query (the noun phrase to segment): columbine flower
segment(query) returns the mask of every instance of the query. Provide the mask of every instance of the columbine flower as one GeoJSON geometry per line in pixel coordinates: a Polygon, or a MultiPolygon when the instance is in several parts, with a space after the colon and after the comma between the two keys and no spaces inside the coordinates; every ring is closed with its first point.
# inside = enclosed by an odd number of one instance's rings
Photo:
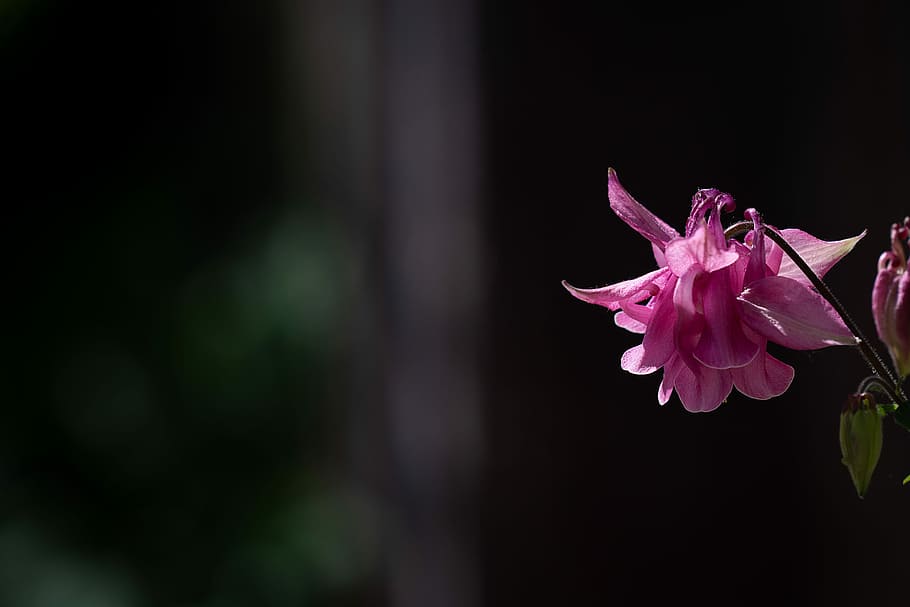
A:
{"type": "MultiPolygon", "coordinates": [[[[741,242],[725,238],[720,213],[735,208],[732,196],[713,189],[699,190],[694,197],[684,236],[647,210],[622,187],[612,168],[609,172],[609,197],[612,210],[627,224],[651,242],[658,269],[637,278],[595,289],[581,289],[562,283],[576,298],[617,311],[615,324],[635,333],[644,334],[643,342],[622,354],[621,367],[634,374],[649,374],[663,367],[664,375],[658,391],[658,403],[665,404],[675,390],[687,411],[713,411],[727,398],[733,386],[750,398],[767,399],[784,393],[793,379],[794,369],[766,352],[767,340],[798,350],[857,343],[828,302],[812,289],[808,280],[774,243],[765,243],[759,215],[753,210],[746,211],[756,228],[741,242]]],[[[824,242],[800,230],[782,230],[782,234],[820,277],[847,253],[863,235],[835,242],[824,242]]]]}
{"type": "Polygon", "coordinates": [[[891,231],[892,249],[879,256],[878,273],[874,284],[872,298],[872,309],[878,336],[888,347],[898,374],[903,378],[910,374],[910,273],[908,269],[906,247],[910,247],[910,217],[904,219],[903,225],[893,224],[891,231]]]}

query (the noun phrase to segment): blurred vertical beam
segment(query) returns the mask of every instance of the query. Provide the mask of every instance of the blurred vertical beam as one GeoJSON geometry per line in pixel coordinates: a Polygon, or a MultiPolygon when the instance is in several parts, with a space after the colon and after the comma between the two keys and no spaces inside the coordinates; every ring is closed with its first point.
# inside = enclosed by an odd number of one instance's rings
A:
{"type": "Polygon", "coordinates": [[[476,56],[477,38],[473,3],[444,0],[385,0],[383,17],[382,54],[383,117],[382,142],[385,176],[387,271],[388,399],[395,497],[390,553],[392,604],[398,607],[464,607],[478,604],[479,595],[475,529],[476,485],[481,457],[480,392],[477,363],[480,316],[481,248],[479,223],[480,159],[476,56]]]}
{"type": "Polygon", "coordinates": [[[389,441],[383,396],[385,381],[384,324],[385,256],[383,252],[385,212],[381,191],[380,133],[381,107],[379,86],[381,62],[377,52],[381,35],[378,18],[380,8],[375,0],[278,0],[283,2],[287,78],[286,136],[288,191],[330,212],[347,257],[346,272],[325,288],[340,290],[346,308],[337,313],[344,320],[334,333],[342,345],[345,370],[333,380],[336,388],[329,406],[344,405],[343,415],[334,412],[333,420],[342,420],[344,427],[339,429],[336,468],[343,490],[357,506],[345,516],[360,515],[364,520],[349,520],[351,528],[361,531],[356,552],[367,560],[367,579],[354,580],[359,588],[353,590],[371,605],[386,604],[379,596],[388,594],[383,570],[378,572],[374,556],[384,548],[375,546],[376,537],[384,544],[384,522],[390,474],[389,441]]]}
{"type": "Polygon", "coordinates": [[[303,89],[288,97],[309,105],[309,152],[289,155],[314,168],[317,191],[331,202],[340,202],[355,263],[349,333],[353,355],[349,439],[356,481],[382,496],[383,546],[388,604],[398,607],[468,607],[479,604],[479,573],[476,531],[477,486],[482,456],[478,354],[482,320],[482,243],[479,212],[481,152],[478,108],[475,6],[470,2],[439,0],[313,0],[302,4],[285,0],[291,18],[290,40],[302,46],[290,53],[305,57],[303,89]]]}

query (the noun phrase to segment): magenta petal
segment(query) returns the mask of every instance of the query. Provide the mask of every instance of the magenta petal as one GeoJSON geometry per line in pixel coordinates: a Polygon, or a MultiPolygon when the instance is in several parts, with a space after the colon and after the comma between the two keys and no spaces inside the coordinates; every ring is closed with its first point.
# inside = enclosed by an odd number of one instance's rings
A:
{"type": "Polygon", "coordinates": [[[769,239],[765,240],[767,250],[765,262],[771,275],[777,275],[784,257],[784,252],[778,245],[769,239]]]}
{"type": "Polygon", "coordinates": [[[739,297],[742,318],[749,327],[769,340],[794,350],[811,350],[833,345],[856,345],[856,340],[835,311],[819,294],[791,279],[778,276],[769,276],[750,285],[739,297]]]}
{"type": "MultiPolygon", "coordinates": [[[[823,241],[799,229],[784,229],[779,232],[784,238],[806,262],[819,277],[823,277],[833,266],[851,251],[854,247],[866,234],[865,230],[860,234],[854,237],[836,241],[823,241]]],[[[784,254],[777,275],[793,279],[807,286],[812,285],[803,273],[793,262],[789,257],[784,254]]]]}
{"type": "Polygon", "coordinates": [[[646,365],[642,363],[644,352],[642,345],[637,345],[624,352],[621,358],[621,368],[633,374],[642,375],[653,373],[658,367],[646,365]]]}
{"type": "Polygon", "coordinates": [[[894,300],[894,332],[896,336],[896,342],[890,343],[889,347],[899,374],[903,378],[910,374],[910,272],[905,271],[898,280],[897,294],[894,300]]]}
{"type": "Polygon", "coordinates": [[[739,259],[735,264],[731,265],[727,271],[730,272],[730,283],[731,291],[734,297],[739,295],[743,288],[745,275],[750,263],[750,251],[744,244],[733,241],[736,250],[739,255],[739,259]]]}
{"type": "Polygon", "coordinates": [[[892,354],[896,351],[899,353],[895,362],[901,376],[904,377],[910,373],[910,271],[905,271],[898,280],[897,289],[897,294],[894,300],[894,331],[897,341],[897,348],[892,347],[892,354]]]}
{"type": "Polygon", "coordinates": [[[904,270],[899,266],[902,262],[891,252],[886,252],[881,256],[879,264],[880,268],[875,280],[872,295],[872,308],[876,329],[880,340],[887,346],[899,376],[904,377],[910,374],[910,271],[904,270]]]}
{"type": "MultiPolygon", "coordinates": [[[[621,304],[623,311],[629,315],[633,319],[646,325],[649,323],[653,313],[653,306],[649,301],[649,305],[643,305],[626,301],[621,304]]],[[[653,298],[650,302],[654,302],[653,298]]]]}
{"type": "Polygon", "coordinates": [[[759,345],[751,340],[744,334],[737,304],[731,291],[730,282],[730,273],[724,269],[708,276],[703,301],[705,321],[701,336],[693,352],[694,356],[706,366],[717,369],[737,368],[747,365],[755,358],[759,351],[759,345]]]}
{"type": "Polygon", "coordinates": [[[593,289],[582,289],[574,287],[566,281],[562,282],[563,286],[575,297],[585,302],[603,306],[613,310],[619,309],[621,302],[626,301],[637,302],[655,295],[659,292],[659,287],[654,283],[664,274],[670,273],[664,268],[660,268],[642,276],[615,284],[593,289]]]}
{"type": "Polygon", "coordinates": [[[677,231],[660,219],[639,203],[623,188],[614,170],[610,168],[608,172],[608,194],[611,208],[616,214],[621,219],[640,234],[649,240],[662,251],[667,242],[679,236],[677,231]]]}
{"type": "Polygon", "coordinates": [[[882,254],[879,264],[879,270],[874,283],[872,294],[872,305],[873,317],[879,338],[886,344],[890,343],[893,337],[892,316],[889,312],[894,308],[894,297],[897,292],[894,288],[898,275],[896,270],[891,267],[892,263],[891,259],[897,257],[890,251],[882,254]]]}
{"type": "Polygon", "coordinates": [[[630,332],[644,334],[653,312],[652,308],[648,306],[629,302],[622,302],[622,310],[615,315],[614,320],[617,325],[630,331],[630,332]]]}
{"type": "Polygon", "coordinates": [[[677,280],[674,276],[670,280],[657,298],[647,330],[642,343],[645,352],[643,363],[649,366],[661,367],[675,350],[674,331],[677,316],[674,304],[674,292],[677,280]]]}
{"type": "Polygon", "coordinates": [[[748,258],[749,260],[743,279],[743,285],[748,285],[769,275],[775,275],[776,273],[769,270],[766,264],[766,240],[764,236],[760,215],[753,209],[746,210],[746,217],[753,219],[754,229],[750,234],[752,235],[752,249],[748,258]]]}
{"type": "Polygon", "coordinates": [[[766,400],[783,394],[788,388],[794,376],[794,368],[778,360],[766,352],[762,352],[747,366],[731,370],[734,384],[739,392],[753,399],[766,400]]]}
{"type": "Polygon", "coordinates": [[[666,362],[663,368],[664,374],[658,392],[658,401],[660,405],[665,405],[670,399],[674,390],[674,385],[680,370],[686,366],[678,355],[673,354],[666,362]]]}
{"type": "Polygon", "coordinates": [[[731,247],[726,246],[722,248],[718,246],[715,238],[710,234],[707,224],[702,220],[691,236],[676,239],[669,243],[665,250],[665,255],[669,269],[677,276],[681,276],[694,266],[698,266],[706,272],[714,272],[735,263],[739,258],[739,254],[731,247]]]}
{"type": "Polygon", "coordinates": [[[618,311],[614,317],[614,321],[617,326],[633,333],[640,334],[644,334],[647,328],[646,324],[634,319],[624,311],[618,311]]]}
{"type": "Polygon", "coordinates": [[[730,394],[733,384],[732,373],[728,370],[710,369],[693,360],[679,371],[675,381],[675,389],[686,410],[693,412],[707,412],[715,410],[730,394]]]}
{"type": "Polygon", "coordinates": [[[652,243],[652,249],[654,257],[656,262],[659,267],[667,267],[667,261],[662,249],[652,243]]]}
{"type": "Polygon", "coordinates": [[[678,281],[673,296],[673,301],[676,313],[676,318],[674,334],[676,348],[682,352],[691,353],[700,339],[705,322],[704,315],[699,310],[701,301],[700,294],[696,288],[696,279],[703,275],[696,266],[686,273],[678,281]]]}

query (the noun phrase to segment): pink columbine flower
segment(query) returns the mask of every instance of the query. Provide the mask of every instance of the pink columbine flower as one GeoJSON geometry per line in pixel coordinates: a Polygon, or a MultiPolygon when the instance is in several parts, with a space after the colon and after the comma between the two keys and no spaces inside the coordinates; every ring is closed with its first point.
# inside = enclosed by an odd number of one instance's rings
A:
{"type": "Polygon", "coordinates": [[[907,250],[910,246],[910,216],[904,219],[903,225],[893,224],[891,231],[892,249],[883,253],[879,259],[877,276],[874,284],[872,298],[872,309],[878,336],[888,347],[896,369],[902,379],[910,374],[910,274],[907,262],[907,250]]]}
{"type": "MultiPolygon", "coordinates": [[[[683,236],[636,201],[621,185],[614,171],[610,168],[608,190],[611,208],[623,221],[651,242],[658,269],[637,278],[595,289],[581,289],[562,283],[576,298],[617,311],[615,324],[632,332],[644,335],[642,343],[623,353],[620,366],[634,374],[649,374],[663,367],[664,373],[658,392],[658,403],[666,404],[675,390],[687,411],[700,412],[715,410],[729,395],[733,386],[748,397],[764,400],[784,393],[793,379],[794,369],[766,352],[768,340],[796,350],[817,349],[832,345],[856,345],[856,340],[830,305],[811,287],[811,283],[775,243],[764,239],[759,213],[751,209],[745,212],[756,228],[741,242],[725,237],[720,214],[735,208],[732,196],[710,188],[696,192],[683,236]]],[[[781,230],[781,234],[821,277],[866,234],[835,242],[822,241],[800,230],[781,230]]]]}

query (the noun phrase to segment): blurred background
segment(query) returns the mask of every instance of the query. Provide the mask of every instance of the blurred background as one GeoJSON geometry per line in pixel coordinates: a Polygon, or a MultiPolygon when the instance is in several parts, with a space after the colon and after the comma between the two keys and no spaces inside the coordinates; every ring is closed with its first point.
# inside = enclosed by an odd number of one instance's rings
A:
{"type": "Polygon", "coordinates": [[[660,374],[640,378],[620,371],[618,356],[640,338],[615,327],[610,312],[571,299],[559,281],[590,287],[639,275],[653,265],[648,245],[609,211],[606,168],[613,166],[630,192],[667,222],[681,229],[697,187],[719,187],[775,224],[838,240],[869,228],[868,237],[828,277],[863,329],[874,335],[868,304],[878,256],[888,246],[889,224],[910,212],[905,184],[910,150],[910,9],[900,2],[703,3],[374,0],[138,2],[3,0],[0,4],[5,288],[0,436],[0,606],[38,607],[377,605],[390,607],[649,603],[667,599],[733,603],[904,604],[908,568],[910,436],[886,422],[883,455],[866,500],[859,500],[840,460],[837,432],[840,407],[867,371],[855,352],[774,352],[798,371],[787,395],[764,403],[734,395],[712,415],[688,415],[675,398],[663,408],[655,401],[660,374]]]}

